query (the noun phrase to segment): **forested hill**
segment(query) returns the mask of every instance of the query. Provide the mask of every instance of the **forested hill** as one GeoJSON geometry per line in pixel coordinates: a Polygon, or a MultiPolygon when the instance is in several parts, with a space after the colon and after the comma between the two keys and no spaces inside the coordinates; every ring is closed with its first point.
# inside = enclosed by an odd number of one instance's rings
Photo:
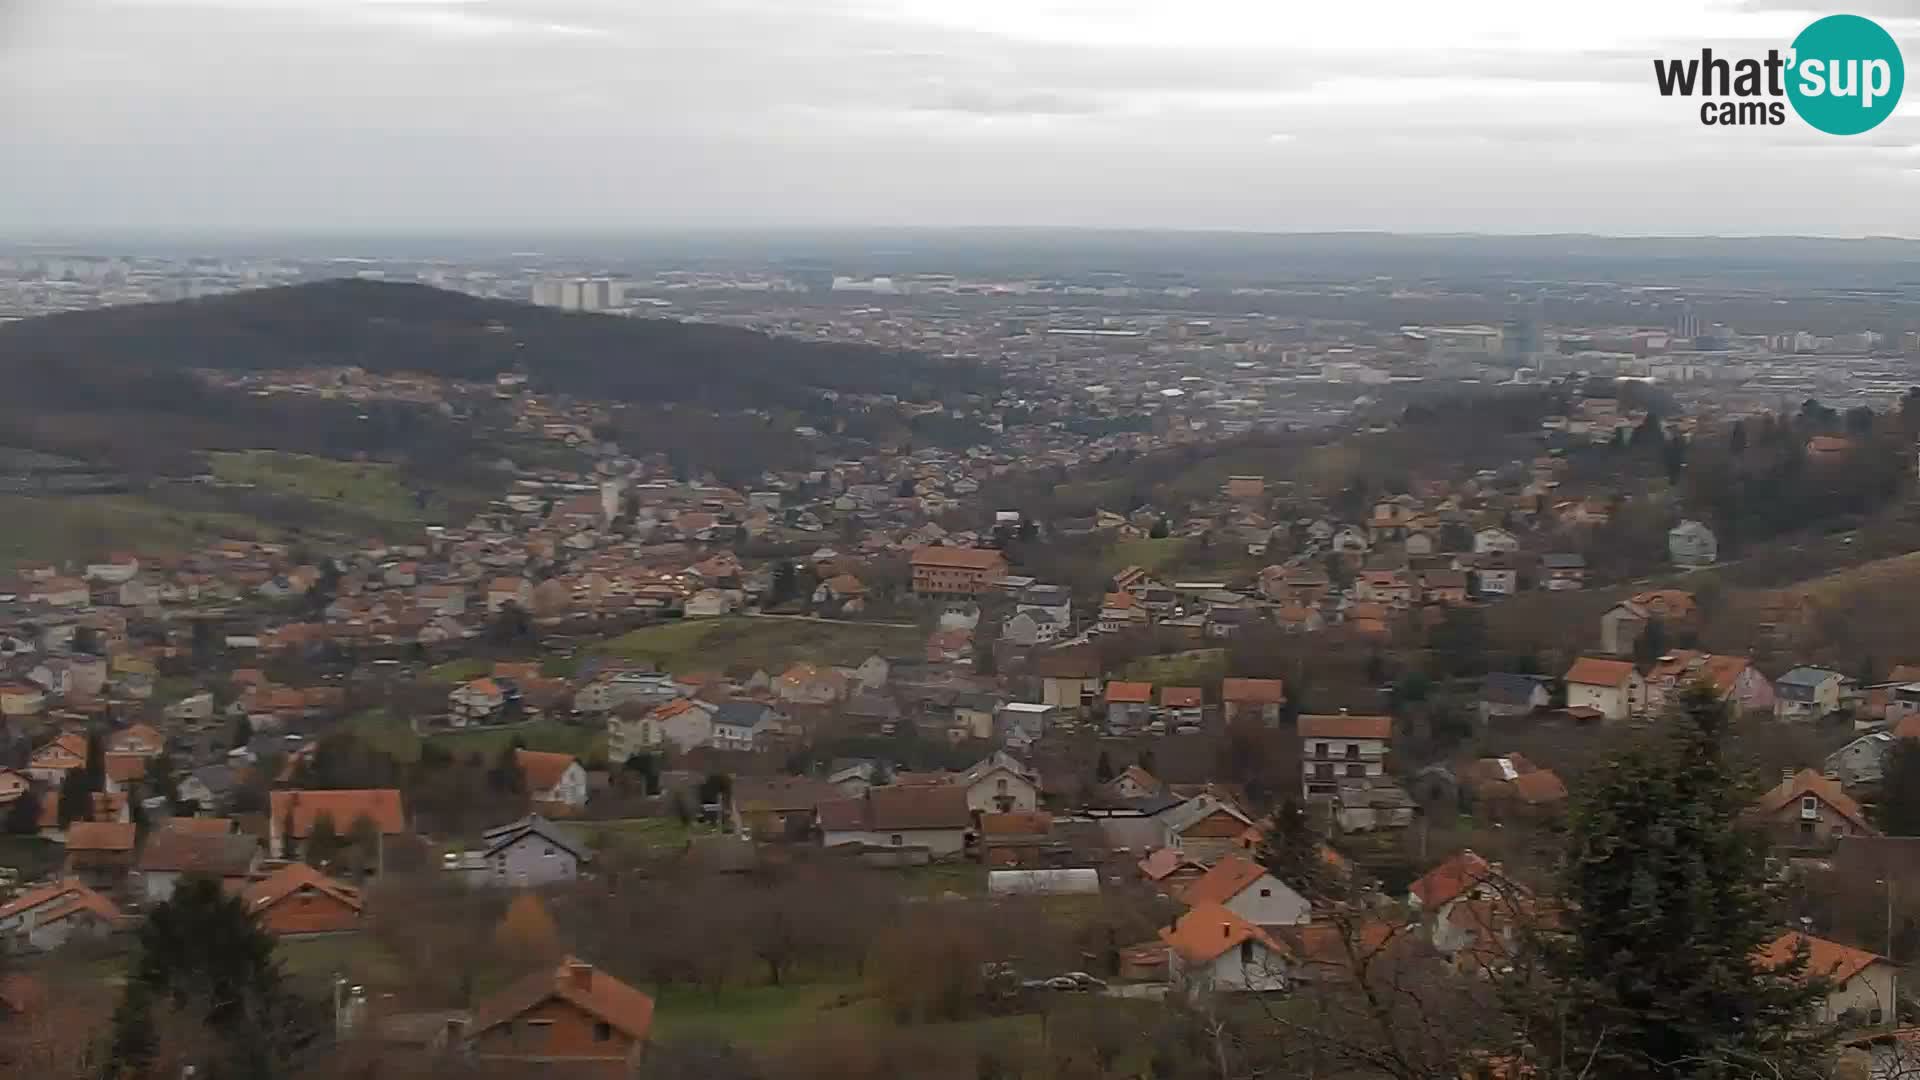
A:
{"type": "Polygon", "coordinates": [[[567,312],[469,296],[421,285],[343,279],[187,301],[127,306],[49,316],[0,327],[0,372],[28,388],[57,377],[56,396],[72,397],[73,383],[167,373],[187,368],[256,369],[354,365],[376,373],[410,372],[477,381],[517,369],[528,374],[537,388],[640,403],[699,403],[717,408],[776,407],[803,403],[823,390],[922,398],[986,388],[990,373],[977,365],[858,345],[806,342],[726,326],[567,312]]]}

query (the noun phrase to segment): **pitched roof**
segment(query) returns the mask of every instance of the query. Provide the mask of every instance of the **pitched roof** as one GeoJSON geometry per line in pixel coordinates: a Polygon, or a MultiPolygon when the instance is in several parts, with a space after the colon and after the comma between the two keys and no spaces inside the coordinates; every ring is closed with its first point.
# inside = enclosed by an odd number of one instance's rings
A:
{"type": "Polygon", "coordinates": [[[1202,690],[1197,687],[1162,687],[1160,691],[1161,705],[1167,708],[1191,708],[1203,706],[1202,690]]]}
{"type": "Polygon", "coordinates": [[[896,785],[871,788],[861,796],[822,802],[818,809],[822,829],[834,831],[875,831],[966,828],[971,820],[966,788],[952,784],[896,785]]]}
{"type": "Polygon", "coordinates": [[[267,877],[248,886],[241,895],[249,912],[258,912],[302,890],[311,890],[328,896],[358,911],[363,910],[364,904],[360,890],[328,877],[304,863],[293,861],[267,877]]]}
{"type": "Polygon", "coordinates": [[[1193,907],[1225,904],[1268,873],[1264,867],[1250,859],[1237,855],[1228,855],[1221,859],[1201,877],[1188,885],[1180,894],[1180,900],[1193,907]]]}
{"type": "Polygon", "coordinates": [[[1205,865],[1194,859],[1178,848],[1166,847],[1154,851],[1137,864],[1143,875],[1151,881],[1161,881],[1184,868],[1205,871],[1205,865]]]}
{"type": "Polygon", "coordinates": [[[1106,700],[1110,703],[1126,703],[1147,704],[1151,702],[1153,687],[1151,682],[1137,682],[1116,681],[1108,683],[1106,690],[1106,700]]]}
{"type": "Polygon", "coordinates": [[[485,830],[482,834],[482,841],[487,847],[486,854],[490,856],[528,836],[536,836],[568,851],[579,859],[591,859],[591,852],[572,830],[551,821],[538,814],[531,814],[515,822],[485,830]]]}
{"type": "Polygon", "coordinates": [[[780,813],[813,810],[821,803],[842,798],[844,794],[829,782],[813,777],[776,776],[772,777],[738,776],[734,782],[732,796],[735,806],[744,812],[771,812],[780,813]]]}
{"type": "Polygon", "coordinates": [[[7,919],[24,912],[44,906],[56,901],[65,901],[90,894],[98,899],[99,903],[119,914],[111,903],[85,885],[78,878],[69,878],[42,886],[32,888],[0,907],[0,919],[7,919]]]}
{"type": "Polygon", "coordinates": [[[650,996],[569,955],[555,967],[534,972],[479,1003],[466,1030],[470,1039],[511,1020],[552,999],[563,1000],[636,1041],[646,1041],[653,1021],[654,1001],[650,996]]]}
{"type": "Polygon", "coordinates": [[[1877,835],[1878,831],[1867,818],[1862,807],[1844,791],[1839,781],[1825,778],[1820,772],[1810,768],[1802,770],[1763,794],[1753,805],[1752,809],[1762,814],[1776,813],[1804,796],[1811,795],[1817,797],[1857,828],[1870,835],[1877,835]]]}
{"type": "Polygon", "coordinates": [[[237,877],[247,874],[259,846],[258,838],[250,835],[167,828],[150,833],[137,865],[143,871],[200,872],[219,877],[237,877]]]}
{"type": "Polygon", "coordinates": [[[1481,700],[1501,705],[1520,706],[1531,704],[1535,695],[1545,684],[1545,680],[1539,676],[1505,673],[1490,673],[1483,678],[1481,700]]]}
{"type": "Polygon", "coordinates": [[[536,791],[548,791],[561,782],[570,767],[577,763],[572,754],[515,749],[515,764],[525,776],[530,789],[536,791]]]}
{"type": "Polygon", "coordinates": [[[1297,732],[1301,738],[1371,739],[1388,740],[1392,734],[1392,718],[1384,715],[1339,714],[1308,714],[1297,717],[1297,732]]]}
{"type": "Polygon", "coordinates": [[[1489,862],[1470,849],[1464,849],[1444,860],[1412,883],[1408,891],[1426,909],[1435,909],[1469,892],[1480,884],[1506,881],[1489,862]]]}
{"type": "Polygon", "coordinates": [[[1285,699],[1283,679],[1227,678],[1222,681],[1221,694],[1223,702],[1234,702],[1260,704],[1281,704],[1285,699]]]}
{"type": "Polygon", "coordinates": [[[1845,983],[1874,963],[1891,963],[1885,957],[1826,939],[1790,930],[1774,939],[1758,951],[1755,959],[1769,968],[1780,968],[1790,963],[1803,942],[1809,955],[1804,977],[1829,979],[1837,986],[1845,983]]]}
{"type": "Polygon", "coordinates": [[[68,825],[66,832],[66,849],[69,853],[81,851],[89,852],[130,853],[134,850],[136,842],[136,827],[130,822],[74,821],[68,825]]]}
{"type": "Polygon", "coordinates": [[[1291,953],[1264,930],[1216,904],[1210,904],[1194,908],[1179,918],[1173,926],[1160,930],[1160,938],[1186,961],[1195,964],[1207,964],[1248,940],[1256,941],[1274,953],[1285,956],[1291,953]]]}
{"type": "Polygon", "coordinates": [[[1615,687],[1629,682],[1634,672],[1634,666],[1631,662],[1590,657],[1580,657],[1565,674],[1565,681],[1574,684],[1615,687]]]}
{"type": "Polygon", "coordinates": [[[1540,805],[1564,801],[1568,796],[1568,790],[1559,776],[1551,770],[1544,769],[1520,774],[1512,782],[1515,793],[1528,805],[1540,805]]]}
{"type": "Polygon", "coordinates": [[[405,831],[406,823],[400,791],[393,789],[361,789],[357,790],[275,790],[270,796],[270,818],[276,828],[292,816],[292,835],[297,839],[308,836],[316,820],[323,814],[331,817],[336,829],[345,833],[360,816],[369,817],[384,835],[396,835],[405,831]]]}
{"type": "Polygon", "coordinates": [[[144,755],[136,753],[110,753],[104,754],[106,776],[117,783],[124,783],[144,778],[147,771],[148,758],[144,755]]]}
{"type": "Polygon", "coordinates": [[[914,549],[911,556],[911,565],[976,570],[989,570],[1005,567],[1005,557],[999,550],[942,546],[928,546],[914,549]]]}

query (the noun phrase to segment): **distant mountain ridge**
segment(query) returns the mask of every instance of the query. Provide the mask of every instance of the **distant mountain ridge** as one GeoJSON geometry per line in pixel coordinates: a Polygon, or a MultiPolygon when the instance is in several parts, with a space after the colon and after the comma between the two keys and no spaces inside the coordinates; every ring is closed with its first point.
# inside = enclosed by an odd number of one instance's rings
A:
{"type": "Polygon", "coordinates": [[[867,346],[788,339],[739,328],[666,319],[572,313],[446,291],[423,285],[345,278],[185,301],[115,307],[36,318],[0,327],[0,370],[33,385],[52,375],[57,383],[135,373],[162,373],[194,368],[245,370],[350,365],[385,374],[406,372],[477,381],[514,370],[525,372],[538,389],[642,403],[698,403],[721,409],[800,405],[827,391],[920,397],[987,387],[988,371],[974,364],[867,346]]]}

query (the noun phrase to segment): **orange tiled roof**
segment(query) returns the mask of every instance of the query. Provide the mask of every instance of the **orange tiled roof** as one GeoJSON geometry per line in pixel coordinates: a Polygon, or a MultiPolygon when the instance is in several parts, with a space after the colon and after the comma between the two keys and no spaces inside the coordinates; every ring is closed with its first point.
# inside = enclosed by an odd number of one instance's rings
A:
{"type": "Polygon", "coordinates": [[[1160,931],[1161,940],[1190,963],[1207,964],[1248,940],[1256,941],[1275,953],[1286,955],[1290,952],[1264,930],[1217,905],[1207,905],[1194,908],[1179,918],[1173,926],[1160,931]]]}
{"type": "Polygon", "coordinates": [[[571,754],[515,749],[515,761],[527,780],[529,788],[536,791],[546,791],[558,784],[576,760],[571,754]]]}
{"type": "Polygon", "coordinates": [[[1862,807],[1844,791],[1839,781],[1828,779],[1814,769],[1804,769],[1775,786],[1757,800],[1752,809],[1764,814],[1776,813],[1805,795],[1814,795],[1856,827],[1871,835],[1878,835],[1878,831],[1867,818],[1862,807]]]}
{"type": "Polygon", "coordinates": [[[405,817],[400,791],[393,789],[362,789],[358,790],[275,790],[270,795],[270,819],[277,827],[291,816],[293,837],[300,838],[308,836],[316,820],[323,814],[330,816],[339,832],[345,833],[360,816],[368,817],[386,835],[397,835],[405,830],[405,817]]]}
{"type": "Polygon", "coordinates": [[[1392,718],[1384,715],[1358,715],[1342,713],[1338,714],[1311,714],[1299,716],[1297,723],[1297,732],[1301,738],[1369,739],[1389,740],[1392,733],[1392,718]]]}
{"type": "Polygon", "coordinates": [[[1194,907],[1225,904],[1268,873],[1265,868],[1247,858],[1236,855],[1230,855],[1221,859],[1201,877],[1190,884],[1180,894],[1180,900],[1194,907]]]}
{"type": "Polygon", "coordinates": [[[480,1003],[467,1030],[471,1038],[516,1018],[551,999],[564,1000],[636,1041],[646,1041],[651,1029],[655,1004],[650,996],[570,956],[563,958],[557,967],[539,971],[525,977],[480,1003]]]}
{"type": "Polygon", "coordinates": [[[1771,941],[1758,952],[1756,959],[1770,968],[1780,968],[1790,963],[1803,941],[1807,949],[1808,959],[1805,974],[1808,978],[1828,978],[1837,986],[1845,983],[1875,962],[1889,962],[1882,956],[1826,939],[1790,930],[1771,941]]]}
{"type": "Polygon", "coordinates": [[[1631,662],[1582,657],[1574,663],[1565,676],[1565,682],[1586,685],[1617,687],[1629,681],[1634,671],[1634,666],[1631,662]]]}

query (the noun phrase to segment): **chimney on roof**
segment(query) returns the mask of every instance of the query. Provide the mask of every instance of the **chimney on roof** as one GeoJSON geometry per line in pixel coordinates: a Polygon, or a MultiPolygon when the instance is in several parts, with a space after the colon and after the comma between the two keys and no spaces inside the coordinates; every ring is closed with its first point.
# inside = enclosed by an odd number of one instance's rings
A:
{"type": "Polygon", "coordinates": [[[1783,767],[1781,770],[1782,783],[1791,783],[1797,772],[1791,767],[1783,767]]]}
{"type": "Polygon", "coordinates": [[[566,977],[570,986],[574,989],[583,992],[591,991],[594,969],[592,965],[584,962],[575,960],[567,964],[566,977]]]}

